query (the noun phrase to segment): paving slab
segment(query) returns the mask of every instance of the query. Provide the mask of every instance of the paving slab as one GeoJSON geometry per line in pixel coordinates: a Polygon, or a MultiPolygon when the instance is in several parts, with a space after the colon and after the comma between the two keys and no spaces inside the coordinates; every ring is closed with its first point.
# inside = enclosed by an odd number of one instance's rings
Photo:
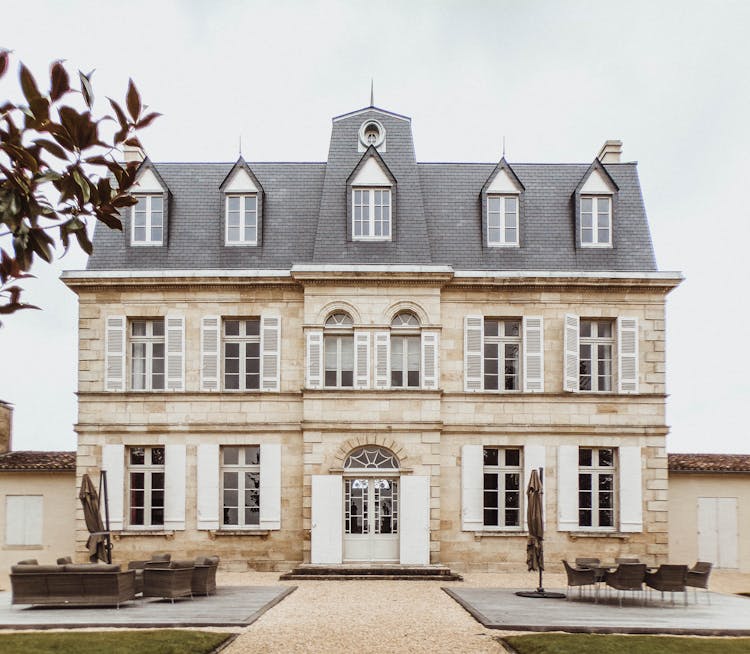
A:
{"type": "Polygon", "coordinates": [[[152,598],[136,599],[121,605],[119,609],[114,607],[58,607],[11,605],[11,592],[0,592],[0,628],[25,629],[51,629],[55,628],[118,627],[148,628],[161,627],[229,627],[246,626],[258,619],[261,615],[295,590],[296,586],[227,586],[218,588],[215,595],[170,601],[152,598]]]}
{"type": "Polygon", "coordinates": [[[519,631],[558,631],[590,633],[666,634],[716,636],[750,636],[750,598],[718,593],[698,593],[697,602],[691,592],[688,605],[684,607],[682,594],[675,594],[675,604],[659,599],[655,594],[644,607],[639,600],[629,597],[624,600],[622,608],[614,597],[600,598],[597,604],[592,598],[578,599],[575,593],[568,599],[549,599],[525,598],[514,595],[517,589],[487,588],[443,587],[444,591],[454,599],[486,628],[519,631]]]}

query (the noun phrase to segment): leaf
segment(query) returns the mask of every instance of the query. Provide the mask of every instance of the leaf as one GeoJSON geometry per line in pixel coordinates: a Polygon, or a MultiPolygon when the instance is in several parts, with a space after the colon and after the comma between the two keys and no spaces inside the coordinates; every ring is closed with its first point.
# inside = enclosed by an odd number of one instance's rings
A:
{"type": "Polygon", "coordinates": [[[124,141],[123,145],[140,148],[141,149],[143,149],[141,144],[139,140],[136,136],[133,136],[124,141]]]}
{"type": "Polygon", "coordinates": [[[90,198],[90,193],[89,182],[81,172],[77,168],[72,171],[74,179],[78,185],[82,190],[84,203],[88,202],[90,198]]]}
{"type": "Polygon", "coordinates": [[[35,79],[27,67],[22,62],[20,65],[20,79],[21,85],[24,95],[29,103],[34,99],[40,97],[41,95],[38,89],[35,79]]]}
{"type": "Polygon", "coordinates": [[[79,228],[74,231],[74,235],[76,236],[78,243],[81,248],[86,254],[91,255],[93,251],[93,246],[88,236],[87,232],[85,228],[79,228]]]}
{"type": "Polygon", "coordinates": [[[129,126],[127,118],[124,112],[118,103],[110,98],[108,99],[116,114],[118,122],[123,130],[127,130],[129,126]]]}
{"type": "Polygon", "coordinates": [[[8,68],[9,62],[9,51],[4,49],[0,51],[0,78],[2,78],[8,68]]]}
{"type": "Polygon", "coordinates": [[[60,146],[53,142],[42,138],[32,141],[37,145],[46,150],[59,159],[67,160],[67,156],[64,151],[60,146]]]}
{"type": "Polygon", "coordinates": [[[93,89],[90,82],[90,79],[94,72],[93,70],[87,75],[83,74],[79,69],[79,75],[81,86],[81,91],[84,97],[86,103],[89,108],[93,108],[94,96],[93,89]]]}
{"type": "Polygon", "coordinates": [[[68,74],[63,65],[61,60],[53,62],[51,69],[51,84],[50,97],[53,102],[57,100],[70,90],[69,79],[68,74]]]}
{"type": "Polygon", "coordinates": [[[137,122],[139,118],[141,110],[141,103],[140,96],[131,78],[130,79],[126,98],[128,110],[133,120],[137,122]]]}
{"type": "Polygon", "coordinates": [[[151,124],[152,121],[158,117],[162,116],[162,114],[157,112],[153,112],[148,114],[137,123],[136,126],[137,129],[141,129],[146,127],[151,124]]]}

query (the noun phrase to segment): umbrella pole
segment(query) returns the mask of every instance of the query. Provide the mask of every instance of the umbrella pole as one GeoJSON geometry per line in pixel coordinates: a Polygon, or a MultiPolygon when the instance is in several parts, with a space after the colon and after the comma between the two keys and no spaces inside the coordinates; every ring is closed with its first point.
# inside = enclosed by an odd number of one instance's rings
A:
{"type": "Polygon", "coordinates": [[[111,551],[112,549],[110,529],[110,522],[108,504],[108,497],[107,474],[107,470],[102,470],[100,473],[100,483],[99,496],[104,500],[105,517],[106,543],[105,547],[106,551],[107,563],[111,565],[112,561],[111,551]]]}

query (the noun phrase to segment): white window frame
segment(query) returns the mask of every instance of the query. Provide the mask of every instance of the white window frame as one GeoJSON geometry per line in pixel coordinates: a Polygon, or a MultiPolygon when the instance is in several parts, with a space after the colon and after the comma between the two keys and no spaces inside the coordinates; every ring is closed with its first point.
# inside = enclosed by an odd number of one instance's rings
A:
{"type": "Polygon", "coordinates": [[[361,187],[357,186],[352,188],[352,216],[351,231],[353,240],[372,241],[390,241],[392,237],[392,195],[391,188],[387,187],[361,187]],[[387,193],[388,204],[383,203],[377,206],[383,207],[388,206],[388,217],[387,221],[383,220],[381,210],[381,223],[387,227],[387,234],[375,235],[375,224],[376,220],[375,215],[375,196],[376,192],[387,193]],[[356,213],[357,207],[363,208],[367,206],[368,212],[368,216],[366,222],[363,218],[360,222],[367,227],[367,234],[356,234],[356,223],[357,225],[356,213]],[[361,202],[358,205],[356,201],[357,193],[368,193],[368,199],[367,203],[361,202]]]}
{"type": "Polygon", "coordinates": [[[336,311],[327,318],[325,325],[322,347],[322,387],[330,389],[355,389],[356,374],[355,365],[355,348],[352,316],[342,311],[336,311]],[[344,338],[349,338],[351,345],[351,355],[352,367],[351,372],[353,382],[349,385],[342,385],[343,363],[344,338]],[[326,374],[328,371],[326,355],[329,343],[336,341],[336,385],[327,384],[326,374]]]}
{"type": "Polygon", "coordinates": [[[258,242],[258,197],[257,193],[231,193],[226,195],[225,202],[225,246],[257,246],[258,242]],[[230,229],[229,220],[230,211],[229,207],[230,199],[239,199],[240,206],[239,211],[239,226],[238,226],[240,238],[237,240],[230,240],[229,229],[230,229]],[[249,217],[254,219],[254,238],[251,240],[245,238],[245,232],[248,226],[249,217]],[[246,199],[253,198],[255,202],[255,206],[254,210],[248,210],[246,206],[246,199]]]}
{"type": "Polygon", "coordinates": [[[595,447],[579,446],[578,451],[579,461],[578,459],[577,505],[578,529],[582,531],[604,531],[609,532],[617,530],[618,518],[619,493],[618,488],[618,449],[614,447],[595,447]],[[602,507],[600,503],[599,476],[608,475],[612,477],[611,503],[610,507],[602,507]],[[604,450],[612,451],[612,466],[599,465],[599,452],[604,450]],[[612,524],[603,526],[600,525],[599,510],[612,510],[612,524]],[[580,463],[581,450],[591,450],[591,466],[585,466],[580,463]],[[582,510],[591,510],[591,525],[581,525],[580,515],[582,510]],[[583,492],[589,492],[591,496],[591,507],[581,507],[580,497],[583,492]],[[581,475],[589,475],[591,478],[589,490],[582,490],[580,484],[581,475]]]}
{"type": "Polygon", "coordinates": [[[262,500],[260,478],[261,480],[262,448],[256,444],[246,445],[221,445],[220,450],[220,469],[219,473],[220,485],[220,529],[229,530],[249,530],[261,528],[261,504],[262,500]],[[225,523],[225,491],[224,472],[234,472],[238,474],[237,496],[237,524],[225,523]],[[257,476],[257,499],[256,503],[258,522],[247,524],[245,518],[245,503],[246,493],[253,491],[246,488],[244,483],[246,472],[257,476]],[[225,451],[230,448],[235,448],[239,449],[237,465],[225,463],[225,451]],[[258,456],[258,463],[247,463],[246,456],[248,447],[257,448],[258,456]]]}
{"type": "Polygon", "coordinates": [[[483,320],[483,332],[482,355],[483,364],[482,379],[482,389],[488,392],[514,393],[523,391],[524,385],[524,379],[523,360],[524,356],[523,347],[523,317],[499,317],[485,316],[483,320]],[[487,358],[485,354],[485,347],[490,344],[497,344],[499,353],[498,362],[498,388],[487,389],[486,381],[486,370],[487,358]],[[518,345],[517,361],[516,388],[510,389],[505,388],[505,345],[518,345]],[[505,322],[516,322],[518,326],[518,334],[514,336],[505,336],[505,322]],[[486,326],[488,321],[498,322],[498,336],[488,336],[486,326]],[[499,334],[501,326],[503,333],[499,334]]]}
{"type": "Polygon", "coordinates": [[[579,218],[580,226],[580,239],[581,247],[589,247],[594,248],[603,247],[607,248],[612,247],[612,197],[608,195],[582,195],[580,198],[580,214],[579,218]],[[599,228],[598,218],[600,214],[599,209],[599,202],[606,199],[607,205],[607,240],[599,240],[599,228]],[[592,200],[592,212],[584,212],[583,205],[585,200],[592,200]],[[584,228],[584,214],[591,215],[591,227],[584,228]],[[591,229],[592,234],[592,238],[589,242],[584,240],[584,229],[591,229]]]}
{"type": "Polygon", "coordinates": [[[131,206],[131,245],[136,246],[159,246],[163,245],[164,239],[164,212],[165,198],[163,194],[141,194],[135,196],[138,201],[145,200],[146,204],[145,212],[145,239],[141,240],[136,240],[135,226],[136,212],[139,204],[131,206]],[[157,212],[161,214],[161,237],[158,241],[152,239],[153,217],[153,211],[152,206],[154,198],[158,198],[162,204],[161,211],[157,212]]]}
{"type": "Polygon", "coordinates": [[[167,448],[163,445],[156,445],[152,446],[129,446],[125,447],[126,461],[126,476],[127,484],[126,493],[127,501],[126,505],[127,527],[134,530],[161,530],[165,529],[167,484],[166,477],[166,462],[167,448]],[[144,503],[143,507],[144,515],[144,524],[134,524],[132,520],[132,473],[144,473],[144,503]],[[161,524],[152,522],[151,515],[153,507],[153,493],[159,491],[163,493],[162,507],[163,515],[161,524]],[[131,464],[131,454],[134,449],[144,449],[144,464],[131,464]],[[153,449],[163,449],[163,464],[151,463],[153,449]],[[153,489],[153,475],[155,474],[162,473],[164,482],[162,488],[153,489]]]}
{"type": "Polygon", "coordinates": [[[585,393],[615,393],[615,384],[614,367],[617,356],[615,350],[615,341],[616,321],[609,319],[586,318],[582,317],[579,320],[579,391],[585,393]],[[600,375],[600,368],[607,361],[606,357],[599,358],[599,346],[609,347],[609,375],[600,375]],[[589,376],[591,381],[589,389],[583,388],[582,379],[582,365],[584,361],[590,361],[591,367],[589,376]],[[610,336],[598,336],[601,323],[609,324],[610,336]],[[600,388],[599,376],[608,376],[609,388],[600,388]],[[591,336],[582,335],[584,323],[591,323],[591,336]],[[583,359],[583,347],[590,347],[591,358],[583,359]]]}
{"type": "Polygon", "coordinates": [[[164,318],[131,318],[128,322],[129,354],[130,372],[129,379],[131,391],[140,392],[162,392],[167,390],[167,357],[166,322],[164,318]],[[136,388],[135,379],[135,366],[134,345],[145,345],[144,369],[145,381],[143,388],[136,388]],[[160,388],[154,388],[154,374],[159,374],[154,372],[154,345],[161,345],[163,350],[161,375],[164,382],[160,388]],[[134,324],[144,322],[146,326],[146,335],[133,335],[134,324]],[[155,323],[162,323],[162,335],[154,335],[153,331],[155,323]]]}
{"type": "Polygon", "coordinates": [[[390,343],[390,388],[399,389],[418,389],[423,387],[423,372],[421,326],[417,317],[412,312],[401,312],[396,315],[391,322],[390,343]],[[417,353],[417,366],[418,380],[416,385],[408,384],[409,368],[409,346],[416,341],[417,353]],[[396,358],[394,344],[394,339],[400,339],[403,343],[400,360],[402,379],[402,383],[397,385],[393,383],[394,362],[396,358]]]}
{"type": "Polygon", "coordinates": [[[498,452],[498,465],[483,464],[482,497],[482,530],[487,531],[524,531],[524,495],[525,491],[524,468],[524,454],[523,447],[517,446],[483,446],[483,456],[488,449],[498,452]],[[505,525],[506,495],[510,491],[518,494],[518,502],[517,507],[511,507],[518,510],[518,523],[514,525],[505,525]],[[505,453],[508,449],[518,451],[519,463],[514,466],[505,465],[505,453]],[[505,486],[505,474],[517,474],[519,482],[516,490],[508,490],[505,486]],[[486,475],[493,475],[499,478],[496,491],[486,489],[484,484],[486,475]],[[488,510],[498,510],[498,525],[487,525],[485,513],[488,510]],[[488,492],[497,492],[498,501],[496,507],[486,505],[486,496],[488,492]]]}
{"type": "Polygon", "coordinates": [[[520,203],[519,196],[515,194],[503,194],[493,193],[487,195],[486,201],[487,203],[487,236],[487,244],[491,247],[518,247],[520,242],[520,235],[519,214],[520,203]],[[507,230],[514,228],[507,225],[507,219],[509,215],[513,215],[515,219],[515,240],[506,240],[507,230]],[[500,200],[501,206],[501,210],[497,212],[490,210],[490,204],[492,200],[500,200]],[[491,237],[491,229],[500,229],[500,240],[494,240],[491,237]],[[508,212],[508,200],[513,200],[515,204],[515,212],[508,212]],[[497,220],[498,225],[492,225],[493,218],[497,220]]]}
{"type": "Polygon", "coordinates": [[[262,379],[263,375],[262,366],[262,346],[261,341],[262,321],[261,316],[255,317],[223,317],[221,323],[221,348],[220,352],[221,362],[221,388],[227,392],[260,392],[262,388],[262,379]],[[226,352],[226,344],[238,343],[240,347],[239,368],[239,381],[238,388],[227,388],[226,379],[226,363],[227,359],[226,352]],[[242,354],[247,351],[245,346],[250,343],[258,343],[258,386],[250,388],[246,387],[246,355],[242,354]],[[237,321],[240,325],[240,334],[233,336],[226,335],[226,324],[231,321],[237,321]],[[247,336],[246,331],[246,321],[258,321],[258,334],[247,336]]]}

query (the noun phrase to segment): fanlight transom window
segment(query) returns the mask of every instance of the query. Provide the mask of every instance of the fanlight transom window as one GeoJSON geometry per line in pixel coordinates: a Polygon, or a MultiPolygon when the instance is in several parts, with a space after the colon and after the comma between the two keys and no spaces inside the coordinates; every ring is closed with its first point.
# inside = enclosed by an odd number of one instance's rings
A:
{"type": "Polygon", "coordinates": [[[325,326],[328,328],[351,328],[353,325],[353,320],[349,315],[343,312],[337,312],[330,315],[326,321],[325,326]]]}
{"type": "Polygon", "coordinates": [[[391,327],[395,329],[417,329],[421,326],[418,319],[414,314],[407,312],[403,312],[396,315],[392,320],[391,327]]]}
{"type": "Polygon", "coordinates": [[[399,468],[399,462],[393,453],[384,448],[376,446],[366,446],[357,448],[351,452],[345,461],[345,468],[350,469],[361,469],[394,470],[399,468]]]}

